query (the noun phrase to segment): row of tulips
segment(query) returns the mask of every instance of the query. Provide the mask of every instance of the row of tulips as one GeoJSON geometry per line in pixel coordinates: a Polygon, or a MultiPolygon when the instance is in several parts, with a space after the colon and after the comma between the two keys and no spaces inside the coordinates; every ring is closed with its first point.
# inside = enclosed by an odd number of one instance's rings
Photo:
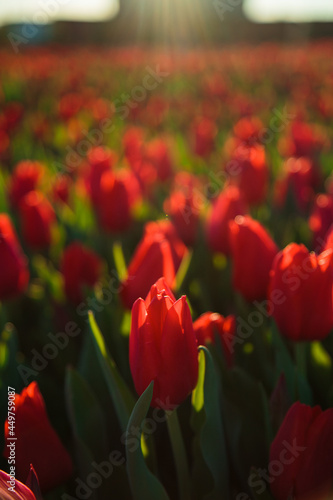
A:
{"type": "Polygon", "coordinates": [[[267,46],[248,48],[171,53],[136,49],[30,49],[14,58],[2,50],[0,102],[0,414],[3,425],[0,489],[2,499],[55,500],[126,498],[137,500],[200,500],[204,498],[234,500],[331,500],[333,493],[333,220],[332,155],[331,42],[319,42],[306,48],[267,46]],[[134,89],[148,77],[155,82],[142,101],[134,100],[134,89]],[[8,388],[15,389],[15,422],[9,414],[8,388]]]}

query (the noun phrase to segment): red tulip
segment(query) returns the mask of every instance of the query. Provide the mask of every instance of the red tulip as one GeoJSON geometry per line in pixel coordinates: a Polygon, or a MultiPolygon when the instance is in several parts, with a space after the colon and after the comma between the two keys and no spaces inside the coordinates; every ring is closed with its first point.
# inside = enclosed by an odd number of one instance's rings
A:
{"type": "Polygon", "coordinates": [[[15,208],[19,208],[19,205],[23,197],[28,193],[36,189],[43,175],[44,171],[44,166],[40,163],[36,161],[25,160],[18,163],[15,168],[11,177],[10,185],[9,190],[9,196],[11,205],[15,208]]]}
{"type": "Polygon", "coordinates": [[[318,249],[322,248],[325,239],[331,227],[333,227],[333,197],[325,194],[320,194],[316,197],[309,220],[309,226],[313,233],[313,246],[316,250],[318,254],[318,249]]]}
{"type": "Polygon", "coordinates": [[[268,296],[272,305],[272,314],[282,334],[293,340],[320,340],[326,338],[333,326],[332,290],[333,282],[333,269],[332,265],[333,251],[329,249],[317,256],[313,253],[309,253],[305,246],[292,243],[276,255],[271,270],[268,296]]]}
{"type": "MultiPolygon", "coordinates": [[[[23,389],[22,393],[15,396],[15,436],[17,437],[16,444],[16,477],[21,481],[25,481],[28,475],[30,468],[31,463],[38,474],[41,490],[45,492],[52,489],[66,481],[71,477],[73,469],[71,458],[60,441],[48,418],[44,402],[36,382],[32,382],[27,388],[23,389]]],[[[9,432],[8,421],[5,422],[5,436],[6,442],[10,437],[9,432]]],[[[9,455],[9,449],[6,445],[4,455],[7,459],[9,455]]]]}
{"type": "Polygon", "coordinates": [[[311,407],[296,401],[289,410],[270,448],[270,463],[269,467],[270,477],[270,487],[275,500],[285,500],[291,498],[295,500],[327,500],[333,496],[333,409],[322,411],[319,406],[311,407]]]}
{"type": "Polygon", "coordinates": [[[70,301],[76,304],[84,300],[83,287],[93,287],[97,282],[100,275],[102,262],[95,253],[78,242],[73,242],[64,250],[61,265],[61,271],[64,277],[64,285],[66,295],[70,301]]]}
{"type": "Polygon", "coordinates": [[[199,317],[193,324],[194,331],[196,336],[198,345],[206,345],[209,343],[215,343],[215,338],[216,334],[219,336],[227,363],[229,367],[233,365],[233,353],[234,349],[229,348],[233,345],[233,338],[235,333],[236,325],[235,317],[232,315],[224,317],[217,313],[207,312],[199,317]]]}
{"type": "Polygon", "coordinates": [[[49,202],[40,191],[30,191],[22,200],[20,206],[20,215],[22,227],[23,238],[30,247],[36,250],[41,250],[50,246],[51,242],[51,227],[55,219],[55,213],[53,208],[49,202]]]}
{"type": "Polygon", "coordinates": [[[187,196],[184,191],[179,189],[172,192],[169,198],[164,202],[164,209],[172,221],[179,236],[185,244],[189,246],[194,244],[197,236],[199,221],[199,214],[198,209],[195,204],[193,193],[191,193],[187,196]]]}
{"type": "Polygon", "coordinates": [[[128,187],[128,183],[126,183],[117,175],[110,171],[107,171],[102,174],[100,181],[98,201],[96,203],[98,218],[101,226],[105,231],[112,232],[122,232],[128,229],[131,223],[131,212],[130,199],[128,187]]]}
{"type": "Polygon", "coordinates": [[[116,155],[111,149],[102,147],[96,147],[91,149],[88,153],[87,157],[90,169],[88,174],[87,181],[87,185],[93,205],[97,206],[99,202],[101,178],[104,173],[110,171],[114,165],[116,160],[116,155]]]}
{"type": "Polygon", "coordinates": [[[158,179],[161,181],[164,181],[170,178],[172,174],[172,163],[169,151],[167,145],[164,140],[160,139],[154,139],[145,146],[144,155],[146,161],[154,166],[156,170],[158,179]]]}
{"type": "Polygon", "coordinates": [[[21,293],[26,289],[29,279],[29,273],[27,264],[27,260],[23,254],[22,250],[16,236],[10,219],[7,214],[0,214],[0,300],[6,300],[15,296],[21,293]]]}
{"type": "Polygon", "coordinates": [[[164,276],[166,281],[170,287],[174,287],[176,274],[182,259],[187,252],[187,250],[183,243],[178,238],[172,225],[166,220],[166,224],[152,223],[147,224],[144,235],[136,250],[128,269],[128,276],[123,284],[121,295],[122,301],[126,307],[131,308],[136,299],[146,295],[153,284],[160,276],[164,276]]]}
{"type": "Polygon", "coordinates": [[[310,201],[313,196],[313,192],[314,170],[312,162],[307,158],[295,158],[291,157],[283,164],[284,176],[277,180],[275,187],[275,192],[274,196],[276,205],[281,208],[286,204],[288,191],[292,192],[297,207],[303,212],[306,210],[310,201]]]}
{"type": "Polygon", "coordinates": [[[243,117],[237,122],[233,128],[234,133],[237,138],[246,143],[250,145],[256,142],[260,142],[260,131],[265,130],[263,125],[261,121],[258,117],[254,116],[255,117],[243,117]]]}
{"type": "Polygon", "coordinates": [[[266,157],[264,148],[259,145],[250,146],[244,145],[237,147],[233,153],[231,159],[226,166],[226,171],[229,177],[229,183],[238,186],[245,201],[250,205],[256,205],[262,203],[266,198],[268,183],[268,168],[266,162],[266,157]]]}
{"type": "Polygon", "coordinates": [[[229,222],[234,219],[238,215],[244,215],[247,211],[246,205],[241,196],[239,189],[233,186],[229,186],[223,190],[215,201],[207,220],[207,237],[210,248],[215,252],[220,252],[229,255],[230,251],[229,234],[229,222]]]}
{"type": "Polygon", "coordinates": [[[54,180],[53,191],[53,199],[57,202],[68,204],[69,201],[70,191],[71,186],[72,182],[70,177],[66,175],[60,175],[54,180]]]}
{"type": "Polygon", "coordinates": [[[207,118],[202,118],[193,126],[194,144],[194,150],[195,154],[201,157],[206,157],[210,155],[214,148],[215,137],[217,133],[217,128],[215,123],[207,118]]]}
{"type": "Polygon", "coordinates": [[[151,288],[145,301],[141,298],[137,299],[132,308],[132,314],[129,353],[130,367],[136,390],[140,396],[150,383],[154,380],[154,388],[152,406],[168,409],[172,409],[182,403],[195,387],[198,375],[198,363],[197,346],[190,311],[184,295],[177,301],[162,277],[151,288]]]}
{"type": "Polygon", "coordinates": [[[0,496],[1,500],[36,500],[36,498],[32,491],[24,484],[17,480],[11,479],[10,475],[1,470],[0,471],[0,496]],[[13,480],[14,486],[10,485],[13,480]]]}
{"type": "Polygon", "coordinates": [[[229,223],[230,232],[229,237],[233,267],[232,281],[235,289],[243,295],[246,300],[250,302],[266,298],[269,281],[269,274],[274,258],[278,252],[278,248],[263,226],[249,216],[237,216],[234,220],[229,223]],[[243,252],[246,248],[246,253],[243,252]]]}
{"type": "Polygon", "coordinates": [[[138,128],[132,127],[125,132],[123,136],[123,144],[124,152],[125,156],[129,163],[132,168],[134,168],[136,164],[142,160],[143,154],[143,144],[144,134],[142,129],[138,128]]]}

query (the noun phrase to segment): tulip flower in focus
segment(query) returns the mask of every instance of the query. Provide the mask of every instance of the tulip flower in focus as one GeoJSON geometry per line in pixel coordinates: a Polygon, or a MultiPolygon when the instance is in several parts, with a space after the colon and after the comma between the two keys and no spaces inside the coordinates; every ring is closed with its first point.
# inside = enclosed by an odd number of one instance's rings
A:
{"type": "Polygon", "coordinates": [[[193,324],[194,331],[196,336],[198,345],[206,345],[209,343],[215,343],[215,336],[217,334],[221,342],[226,361],[229,368],[233,363],[233,338],[235,333],[236,325],[235,317],[232,315],[225,317],[217,313],[207,312],[199,317],[193,324]]]}
{"type": "Polygon", "coordinates": [[[14,486],[11,486],[11,479],[10,475],[0,469],[0,496],[1,500],[36,500],[34,493],[24,484],[17,480],[14,481],[14,486]],[[12,487],[14,489],[8,489],[12,487]]]}
{"type": "Polygon", "coordinates": [[[21,248],[9,217],[7,214],[0,214],[0,301],[9,299],[23,292],[27,287],[29,279],[29,274],[27,260],[24,255],[21,248]]]}
{"type": "Polygon", "coordinates": [[[176,274],[182,260],[188,251],[183,242],[179,239],[173,226],[169,221],[164,221],[160,222],[153,222],[146,225],[144,235],[136,250],[128,268],[128,275],[123,284],[121,295],[123,303],[127,308],[131,308],[135,300],[140,297],[147,295],[150,288],[160,276],[164,276],[167,284],[172,288],[174,286],[176,274]]]}
{"type": "Polygon", "coordinates": [[[311,407],[296,401],[292,406],[285,417],[277,434],[270,447],[270,487],[275,500],[285,500],[291,498],[295,500],[330,500],[333,496],[333,408],[323,411],[319,406],[311,407]],[[273,464],[278,464],[274,468],[273,464]]]}
{"type": "Polygon", "coordinates": [[[278,252],[278,248],[275,243],[262,225],[249,216],[237,216],[234,220],[229,223],[230,232],[229,235],[233,268],[232,280],[234,288],[243,295],[246,300],[250,302],[262,299],[266,297],[269,281],[269,274],[274,258],[278,252]]]}
{"type": "Polygon", "coordinates": [[[138,298],[132,308],[131,330],[130,335],[129,350],[130,368],[137,393],[141,395],[151,382],[154,381],[154,388],[152,406],[171,410],[182,403],[195,387],[198,375],[198,364],[197,343],[193,328],[191,314],[184,295],[176,301],[165,280],[161,277],[151,288],[145,300],[138,298]]]}
{"type": "MultiPolygon", "coordinates": [[[[24,388],[21,394],[16,394],[15,399],[15,436],[17,437],[16,446],[16,476],[18,480],[25,481],[29,473],[30,468],[30,464],[32,464],[38,476],[42,492],[46,492],[67,481],[71,476],[73,471],[73,467],[71,459],[68,453],[59,439],[55,431],[51,425],[46,412],[45,404],[36,382],[32,382],[28,387],[24,388]]],[[[5,422],[5,440],[9,437],[8,421],[5,422]]],[[[9,449],[5,446],[4,455],[8,459],[9,449]]]]}
{"type": "Polygon", "coordinates": [[[22,200],[20,206],[20,215],[23,238],[28,245],[35,250],[42,250],[49,247],[51,243],[52,227],[56,217],[53,207],[40,191],[30,191],[22,200]]]}
{"type": "Polygon", "coordinates": [[[78,242],[72,242],[64,251],[61,264],[61,271],[64,277],[64,285],[66,295],[71,302],[77,304],[81,302],[84,298],[83,289],[84,286],[92,288],[97,282],[101,272],[102,264],[100,259],[95,253],[78,242]]]}
{"type": "Polygon", "coordinates": [[[272,305],[272,313],[281,334],[294,341],[305,340],[320,340],[326,338],[333,327],[333,313],[332,300],[333,272],[332,262],[333,256],[333,250],[327,250],[319,255],[309,253],[305,246],[301,244],[291,243],[276,255],[271,270],[268,297],[272,305]]]}
{"type": "Polygon", "coordinates": [[[212,251],[224,253],[226,255],[230,255],[229,228],[229,222],[234,219],[238,215],[243,215],[247,213],[247,207],[238,188],[234,186],[228,186],[222,191],[214,202],[207,220],[206,228],[208,243],[212,251]]]}

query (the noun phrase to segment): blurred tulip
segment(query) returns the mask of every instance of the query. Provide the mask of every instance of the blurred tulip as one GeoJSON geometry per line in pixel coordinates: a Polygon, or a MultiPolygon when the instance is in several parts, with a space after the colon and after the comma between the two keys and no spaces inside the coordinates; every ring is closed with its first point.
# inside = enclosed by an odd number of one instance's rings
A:
{"type": "Polygon", "coordinates": [[[333,255],[333,250],[328,250],[317,256],[313,253],[309,253],[305,246],[292,243],[278,253],[274,259],[271,271],[268,297],[271,303],[272,313],[281,334],[294,341],[307,340],[307,341],[324,339],[330,332],[333,326],[332,288],[333,284],[333,269],[332,265],[333,255]]]}
{"type": "Polygon", "coordinates": [[[158,179],[161,181],[165,181],[172,176],[172,162],[170,154],[168,147],[166,143],[163,139],[154,139],[147,144],[144,149],[144,155],[146,161],[154,166],[156,170],[158,179]]]}
{"type": "MultiPolygon", "coordinates": [[[[36,382],[32,382],[28,387],[23,389],[22,393],[15,396],[15,436],[17,437],[16,444],[16,477],[21,481],[25,481],[28,475],[30,468],[30,464],[32,464],[38,476],[42,492],[46,492],[60,485],[66,481],[71,477],[73,471],[73,467],[71,459],[50,423],[46,411],[45,404],[36,382]]],[[[5,422],[5,439],[10,438],[9,432],[8,421],[5,422]]],[[[8,458],[10,449],[5,446],[4,456],[8,458]]]]}
{"type": "Polygon", "coordinates": [[[313,247],[318,254],[318,250],[323,248],[325,239],[331,227],[333,227],[333,197],[325,194],[319,194],[316,198],[313,205],[309,220],[309,226],[313,234],[313,247]]]}
{"type": "Polygon", "coordinates": [[[151,406],[170,410],[182,403],[195,387],[198,375],[198,359],[196,338],[194,333],[191,314],[184,295],[177,301],[163,278],[157,281],[151,288],[149,293],[145,300],[141,298],[137,299],[132,308],[132,314],[129,351],[130,367],[136,390],[139,395],[147,388],[151,381],[154,381],[154,390],[151,406]]]}
{"type": "Polygon", "coordinates": [[[217,133],[217,128],[214,122],[206,118],[201,118],[196,123],[193,128],[194,151],[196,155],[201,157],[205,157],[209,156],[212,152],[214,148],[215,137],[217,133]]]}
{"type": "Polygon", "coordinates": [[[87,185],[93,205],[97,206],[99,202],[101,178],[104,173],[110,171],[114,165],[116,160],[116,156],[114,152],[110,149],[105,147],[96,147],[91,149],[88,153],[87,157],[89,165],[89,171],[87,179],[87,185]]]}
{"type": "Polygon", "coordinates": [[[69,200],[70,190],[72,182],[71,178],[69,176],[65,175],[60,175],[55,178],[53,188],[53,197],[55,201],[60,202],[67,204],[68,204],[69,200]]]}
{"type": "Polygon", "coordinates": [[[188,251],[176,234],[175,229],[167,220],[167,224],[159,223],[150,223],[146,226],[144,235],[136,250],[128,268],[128,275],[123,284],[121,295],[123,303],[127,308],[131,308],[135,300],[140,297],[147,295],[150,288],[161,276],[165,277],[166,282],[170,287],[174,287],[176,274],[182,260],[188,251]]]}
{"type": "Polygon", "coordinates": [[[269,281],[269,274],[274,258],[278,252],[278,248],[263,226],[249,216],[238,216],[228,224],[230,229],[229,236],[232,262],[233,266],[232,275],[232,282],[235,289],[242,294],[245,299],[250,302],[266,298],[269,281]]]}
{"type": "Polygon", "coordinates": [[[0,496],[1,500],[36,500],[36,498],[32,491],[25,485],[19,481],[11,478],[11,476],[4,471],[0,470],[0,496]],[[14,486],[11,485],[11,482],[13,482],[14,486]]]}
{"type": "Polygon", "coordinates": [[[222,191],[214,202],[207,220],[206,228],[208,243],[212,251],[224,253],[226,255],[230,255],[229,228],[229,222],[234,219],[238,215],[243,215],[247,213],[247,207],[241,196],[239,189],[233,186],[229,186],[222,191]]]}
{"type": "Polygon", "coordinates": [[[29,279],[29,274],[27,260],[23,253],[14,230],[10,219],[7,214],[0,214],[0,301],[9,299],[23,292],[27,287],[29,279]]]}
{"type": "Polygon", "coordinates": [[[328,500],[332,498],[333,492],[333,409],[322,411],[319,406],[311,407],[296,401],[292,406],[285,417],[279,430],[270,448],[270,487],[275,500],[285,500],[291,498],[295,500],[328,500]]]}
{"type": "Polygon", "coordinates": [[[36,189],[43,175],[45,170],[44,166],[40,163],[35,161],[25,160],[18,163],[15,168],[12,174],[10,183],[9,192],[9,196],[10,202],[13,208],[19,208],[20,203],[23,197],[28,193],[36,189]]]}
{"type": "Polygon", "coordinates": [[[97,204],[97,212],[99,221],[101,226],[105,231],[112,232],[122,232],[128,229],[131,223],[131,213],[130,200],[128,188],[128,184],[111,171],[107,171],[102,174],[100,181],[99,194],[97,204]]]}
{"type": "Polygon", "coordinates": [[[259,132],[265,129],[261,121],[258,117],[254,116],[255,117],[244,117],[239,120],[235,125],[233,129],[235,136],[244,142],[250,145],[254,144],[256,142],[260,141],[259,132]]]}
{"type": "Polygon", "coordinates": [[[257,205],[264,202],[267,194],[268,182],[268,168],[266,162],[266,157],[264,148],[260,145],[246,146],[238,146],[231,156],[231,160],[226,164],[226,171],[230,184],[238,186],[244,200],[250,205],[257,205]]]}
{"type": "Polygon", "coordinates": [[[275,195],[274,193],[275,204],[280,208],[284,206],[287,200],[288,190],[291,193],[300,211],[305,212],[313,195],[313,179],[314,175],[312,162],[307,158],[290,158],[283,164],[283,176],[275,182],[275,195]]]}
{"type": "Polygon", "coordinates": [[[72,303],[77,304],[84,300],[83,288],[86,286],[92,288],[97,282],[101,273],[102,263],[98,255],[78,242],[73,242],[64,250],[60,269],[64,279],[64,284],[66,296],[72,303]]]}
{"type": "Polygon", "coordinates": [[[164,209],[165,211],[172,221],[179,236],[186,245],[190,246],[195,243],[198,231],[199,221],[199,211],[195,204],[195,199],[193,193],[186,195],[184,191],[179,189],[172,192],[169,197],[164,203],[164,209]]]}
{"type": "Polygon", "coordinates": [[[42,250],[49,247],[51,243],[51,225],[55,222],[56,216],[53,207],[40,191],[30,191],[22,200],[20,206],[20,217],[21,221],[23,238],[28,245],[35,250],[42,250]]]}
{"type": "Polygon", "coordinates": [[[226,361],[228,366],[231,367],[233,363],[233,354],[234,350],[233,345],[233,339],[236,328],[236,321],[234,316],[232,315],[225,317],[217,313],[207,312],[199,317],[193,324],[194,332],[196,336],[198,345],[206,345],[210,343],[215,343],[215,336],[217,335],[221,342],[226,361]]]}

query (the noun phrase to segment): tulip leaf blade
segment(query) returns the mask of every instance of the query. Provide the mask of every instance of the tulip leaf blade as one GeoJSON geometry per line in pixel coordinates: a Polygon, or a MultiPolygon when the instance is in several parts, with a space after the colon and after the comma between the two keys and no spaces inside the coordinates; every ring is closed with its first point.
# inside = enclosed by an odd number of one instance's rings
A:
{"type": "Polygon", "coordinates": [[[201,428],[201,434],[200,439],[201,449],[204,460],[214,479],[214,490],[206,498],[210,500],[223,498],[225,499],[230,497],[229,490],[229,468],[228,464],[226,442],[223,425],[223,421],[221,409],[219,404],[220,398],[217,374],[211,354],[207,348],[200,346],[199,351],[204,351],[205,359],[205,370],[203,386],[204,388],[204,399],[203,406],[205,413],[205,420],[201,428]]]}
{"type": "Polygon", "coordinates": [[[125,431],[129,417],[134,406],[134,397],[123,379],[119,373],[115,363],[108,352],[103,336],[97,324],[92,311],[88,311],[90,329],[94,339],[94,343],[99,361],[102,368],[109,391],[111,397],[115,408],[120,425],[123,431],[125,431]]]}
{"type": "Polygon", "coordinates": [[[144,498],[146,500],[170,500],[163,486],[156,477],[152,473],[147,466],[142,452],[141,443],[141,439],[138,438],[137,433],[133,434],[133,429],[141,428],[149,409],[153,394],[153,382],[152,382],[142,394],[135,405],[128,422],[125,441],[127,462],[126,466],[130,484],[134,500],[140,500],[144,498]]]}
{"type": "Polygon", "coordinates": [[[298,371],[286,346],[282,339],[276,323],[272,320],[272,332],[273,346],[275,351],[276,367],[276,380],[283,372],[285,376],[289,394],[293,401],[299,400],[305,404],[312,405],[313,401],[312,392],[309,384],[304,373],[298,371]]]}
{"type": "Polygon", "coordinates": [[[92,453],[96,459],[102,459],[107,453],[107,435],[103,413],[101,408],[94,394],[87,383],[77,371],[70,367],[67,370],[65,382],[66,400],[70,420],[74,435],[84,443],[92,453]],[[96,441],[96,429],[98,429],[99,439],[96,441]]]}

